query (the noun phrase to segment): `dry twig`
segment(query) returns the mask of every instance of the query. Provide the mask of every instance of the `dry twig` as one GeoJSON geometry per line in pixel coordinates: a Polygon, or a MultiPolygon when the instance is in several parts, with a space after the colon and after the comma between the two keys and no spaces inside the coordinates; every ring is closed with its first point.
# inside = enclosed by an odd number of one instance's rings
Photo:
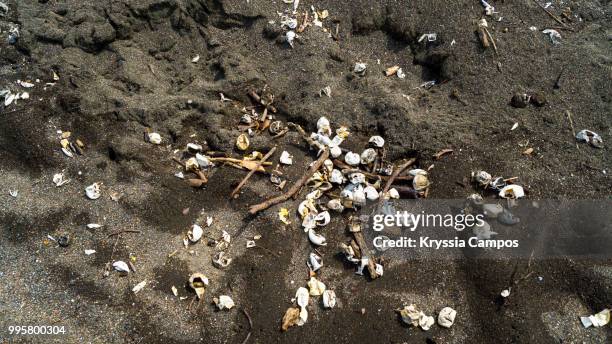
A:
{"type": "Polygon", "coordinates": [[[249,323],[249,331],[246,337],[243,341],[242,344],[246,344],[250,338],[253,326],[252,320],[250,316],[247,311],[243,308],[241,308],[242,311],[246,317],[249,323]]]}
{"type": "Polygon", "coordinates": [[[249,208],[249,213],[254,214],[258,212],[266,209],[273,205],[283,202],[287,200],[297,193],[301,188],[316,171],[322,166],[324,161],[329,157],[329,149],[325,148],[319,157],[299,180],[285,193],[275,197],[269,199],[259,204],[254,205],[249,208]]]}
{"type": "Polygon", "coordinates": [[[564,28],[569,30],[571,28],[568,28],[566,24],[564,22],[551,12],[545,7],[536,0],[533,0],[533,1],[552,18],[557,22],[563,26],[564,28]]]}
{"type": "Polygon", "coordinates": [[[406,162],[398,167],[394,170],[391,176],[387,181],[383,190],[379,201],[379,205],[381,205],[385,198],[384,196],[386,195],[394,181],[404,170],[413,164],[416,160],[416,158],[411,158],[406,162]]]}
{"type": "Polygon", "coordinates": [[[259,161],[257,163],[255,167],[251,170],[249,172],[242,180],[239,184],[232,192],[230,195],[230,198],[233,198],[240,190],[246,183],[248,180],[261,166],[276,150],[277,147],[275,146],[259,161]]]}

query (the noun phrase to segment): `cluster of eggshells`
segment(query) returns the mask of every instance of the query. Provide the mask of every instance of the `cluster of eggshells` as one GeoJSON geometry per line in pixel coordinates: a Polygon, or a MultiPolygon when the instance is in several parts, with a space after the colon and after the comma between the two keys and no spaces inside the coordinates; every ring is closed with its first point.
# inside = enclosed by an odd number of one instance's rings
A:
{"type": "Polygon", "coordinates": [[[516,199],[525,197],[525,192],[522,186],[515,184],[508,184],[506,179],[502,177],[492,177],[492,175],[485,171],[479,171],[472,173],[472,177],[475,182],[480,186],[485,189],[493,190],[498,192],[499,197],[507,199],[516,199]]]}

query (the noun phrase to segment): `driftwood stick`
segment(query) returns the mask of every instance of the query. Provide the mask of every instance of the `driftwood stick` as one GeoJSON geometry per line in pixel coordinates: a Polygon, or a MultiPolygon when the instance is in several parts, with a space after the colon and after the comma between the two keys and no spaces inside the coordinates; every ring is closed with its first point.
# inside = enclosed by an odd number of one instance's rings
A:
{"type": "Polygon", "coordinates": [[[406,162],[395,169],[394,170],[390,178],[388,179],[382,192],[382,196],[379,201],[379,206],[383,202],[385,198],[384,196],[386,195],[394,181],[404,170],[413,164],[416,160],[416,158],[411,158],[406,162]]]}
{"type": "Polygon", "coordinates": [[[258,212],[266,209],[273,205],[286,201],[299,191],[301,188],[316,171],[322,166],[324,162],[329,156],[329,149],[326,148],[308,170],[287,192],[278,196],[271,198],[259,204],[254,205],[249,208],[249,214],[255,214],[258,212]]]}
{"type": "Polygon", "coordinates": [[[246,183],[249,179],[261,166],[276,150],[277,147],[275,146],[259,161],[257,163],[256,167],[253,169],[249,171],[249,172],[232,192],[230,195],[230,199],[234,197],[246,183]]]}
{"type": "Polygon", "coordinates": [[[483,27],[484,30],[490,41],[493,46],[495,54],[497,55],[498,53],[497,47],[495,41],[493,37],[489,31],[486,27],[483,27]]]}
{"type": "Polygon", "coordinates": [[[314,140],[309,136],[308,136],[304,130],[300,125],[291,122],[287,122],[288,127],[292,128],[298,132],[303,138],[311,147],[315,147],[321,150],[325,149],[325,147],[320,143],[314,140]]]}
{"type": "Polygon", "coordinates": [[[184,168],[186,168],[186,165],[179,159],[175,157],[173,157],[172,160],[174,161],[178,164],[184,168]]]}
{"type": "MultiPolygon", "coordinates": [[[[571,127],[574,139],[574,141],[575,141],[576,133],[572,118],[571,112],[568,110],[566,110],[566,115],[570,124],[570,128],[571,127]]],[[[576,146],[577,149],[579,149],[579,146],[577,142],[575,142],[576,146]]]]}
{"type": "Polygon", "coordinates": [[[368,263],[367,268],[370,275],[372,279],[377,279],[378,275],[376,271],[376,264],[374,260],[370,255],[368,247],[365,239],[362,232],[353,232],[353,234],[355,241],[359,247],[361,254],[361,259],[368,259],[368,263]]]}
{"type": "MultiPolygon", "coordinates": [[[[240,165],[241,164],[246,160],[227,157],[218,157],[214,158],[213,157],[209,158],[209,161],[213,162],[232,163],[240,165]]],[[[273,164],[270,162],[264,162],[259,165],[265,166],[269,166],[273,164]]]]}
{"type": "Polygon", "coordinates": [[[565,29],[568,26],[555,15],[546,8],[536,0],[533,0],[533,1],[552,18],[557,22],[563,26],[565,29]]]}

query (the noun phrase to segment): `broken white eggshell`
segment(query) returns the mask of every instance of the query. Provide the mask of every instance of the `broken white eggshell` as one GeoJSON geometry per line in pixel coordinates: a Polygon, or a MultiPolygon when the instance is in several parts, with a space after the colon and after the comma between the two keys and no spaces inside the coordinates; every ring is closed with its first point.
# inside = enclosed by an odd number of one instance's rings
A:
{"type": "Polygon", "coordinates": [[[408,173],[413,176],[422,175],[428,175],[428,172],[422,169],[410,169],[408,173]]]}
{"type": "Polygon", "coordinates": [[[419,324],[419,320],[423,314],[422,312],[418,310],[414,304],[409,304],[411,305],[406,306],[402,309],[399,312],[403,322],[409,325],[411,325],[417,327],[419,324]]]}
{"type": "Polygon", "coordinates": [[[313,271],[318,271],[323,265],[322,257],[321,257],[315,253],[310,253],[308,263],[309,268],[313,271]]]}
{"type": "Polygon", "coordinates": [[[191,171],[195,171],[199,169],[199,164],[196,158],[195,157],[191,157],[193,158],[189,158],[185,163],[185,166],[186,170],[191,171]]]}
{"type": "Polygon", "coordinates": [[[116,271],[121,272],[129,273],[130,270],[128,264],[123,261],[115,261],[112,265],[113,267],[116,271]]]}
{"type": "Polygon", "coordinates": [[[297,323],[298,326],[302,326],[307,322],[308,318],[308,312],[306,307],[302,307],[300,310],[299,315],[299,319],[297,323]]]}
{"type": "Polygon", "coordinates": [[[235,306],[235,304],[231,297],[230,297],[226,295],[222,295],[218,297],[220,298],[213,298],[213,301],[219,310],[223,310],[225,309],[229,310],[235,306]]]}
{"type": "Polygon", "coordinates": [[[281,21],[281,26],[285,26],[290,29],[292,30],[296,28],[298,23],[296,18],[287,17],[283,17],[283,18],[281,21]]]}
{"type": "Polygon", "coordinates": [[[342,156],[342,151],[340,147],[338,146],[330,146],[330,155],[334,158],[338,158],[341,154],[342,156]]]}
{"type": "Polygon", "coordinates": [[[354,67],[354,72],[360,74],[364,73],[367,67],[367,63],[357,62],[354,67]]]}
{"type": "Polygon", "coordinates": [[[333,169],[330,175],[329,180],[331,183],[338,184],[344,184],[345,180],[345,178],[341,171],[337,170],[338,169],[333,169]]]}
{"type": "Polygon", "coordinates": [[[84,252],[87,255],[91,255],[97,252],[95,251],[97,250],[89,249],[85,249],[84,252]]]}
{"type": "Polygon", "coordinates": [[[326,159],[323,163],[323,165],[328,173],[332,173],[331,172],[334,168],[333,163],[330,159],[326,159]]]}
{"type": "Polygon", "coordinates": [[[364,174],[362,173],[351,173],[349,176],[349,178],[352,184],[364,184],[366,180],[366,178],[364,174]]]}
{"type": "Polygon", "coordinates": [[[308,303],[309,303],[309,294],[310,296],[308,289],[307,289],[303,287],[299,287],[297,291],[295,296],[296,302],[299,307],[303,308],[307,307],[308,303]]]}
{"type": "Polygon", "coordinates": [[[316,233],[313,229],[309,229],[308,232],[308,237],[311,243],[312,243],[318,246],[325,246],[327,245],[325,237],[324,237],[321,235],[316,233]]]}
{"type": "Polygon", "coordinates": [[[425,331],[429,330],[430,328],[435,322],[434,318],[431,316],[423,315],[419,320],[419,326],[425,331]]]}
{"type": "Polygon", "coordinates": [[[324,211],[316,215],[314,219],[317,226],[326,226],[330,221],[330,215],[328,211],[324,211]]]}
{"type": "Polygon", "coordinates": [[[135,294],[139,292],[146,286],[147,282],[148,281],[144,280],[143,281],[139,283],[132,288],[132,290],[135,294]]]}
{"type": "Polygon", "coordinates": [[[457,312],[453,309],[449,307],[445,307],[439,313],[437,321],[439,325],[446,328],[450,328],[454,323],[456,316],[457,312]]]}
{"type": "Polygon", "coordinates": [[[400,197],[399,193],[395,188],[391,188],[388,192],[388,194],[389,198],[394,199],[399,199],[400,197]]]}
{"type": "Polygon", "coordinates": [[[418,174],[414,176],[413,181],[413,187],[415,191],[422,191],[426,189],[430,186],[430,183],[427,175],[425,174],[418,174]]]}
{"type": "Polygon", "coordinates": [[[373,186],[369,185],[364,188],[364,192],[366,196],[367,199],[373,201],[371,200],[376,200],[379,198],[379,194],[378,192],[373,186]]]}
{"type": "Polygon", "coordinates": [[[63,173],[57,173],[59,174],[54,174],[53,179],[53,183],[58,187],[62,186],[62,185],[66,184],[71,180],[67,179],[64,179],[64,177],[63,173]]]}
{"type": "Polygon", "coordinates": [[[67,156],[71,158],[74,157],[74,154],[68,149],[64,147],[61,148],[61,149],[63,153],[67,156]]]}
{"type": "Polygon", "coordinates": [[[353,166],[357,166],[359,165],[361,160],[359,154],[351,152],[347,152],[345,156],[345,161],[348,165],[353,166]]]}
{"type": "Polygon", "coordinates": [[[311,136],[312,139],[320,143],[325,146],[332,146],[332,142],[330,138],[327,135],[315,133],[312,133],[311,136]]]}
{"type": "Polygon", "coordinates": [[[425,40],[425,39],[429,42],[431,42],[436,41],[437,37],[437,34],[435,33],[427,33],[422,35],[421,35],[419,39],[418,40],[419,43],[425,40]]]}
{"type": "Polygon", "coordinates": [[[406,75],[402,68],[399,68],[396,73],[397,77],[401,79],[403,79],[407,76],[406,75]]]}
{"type": "Polygon", "coordinates": [[[287,31],[285,35],[286,42],[293,48],[293,43],[297,35],[296,34],[294,31],[287,31]]]}
{"type": "Polygon", "coordinates": [[[88,198],[92,200],[96,200],[96,199],[100,198],[101,194],[100,187],[100,183],[95,183],[91,185],[87,187],[86,187],[85,191],[88,198]]]}
{"type": "Polygon", "coordinates": [[[288,165],[292,165],[293,161],[292,162],[293,156],[286,151],[281,152],[280,161],[283,164],[288,165]]]}
{"type": "Polygon", "coordinates": [[[485,171],[479,171],[475,173],[473,173],[473,178],[476,182],[482,186],[486,186],[491,182],[492,178],[491,174],[485,171]]]}
{"type": "Polygon", "coordinates": [[[610,309],[605,309],[600,312],[596,314],[584,317],[580,317],[580,319],[584,327],[587,328],[591,326],[597,327],[601,327],[604,326],[610,322],[610,313],[611,313],[610,309]]]}
{"type": "Polygon", "coordinates": [[[223,269],[230,265],[233,259],[225,257],[225,252],[221,251],[214,257],[212,261],[214,266],[220,269],[223,269]]]}
{"type": "Polygon", "coordinates": [[[514,184],[510,185],[508,185],[501,189],[499,193],[500,198],[511,199],[516,199],[524,197],[525,195],[524,189],[521,186],[514,184]]]}
{"type": "Polygon", "coordinates": [[[30,88],[34,87],[34,84],[29,82],[25,81],[18,80],[18,84],[23,87],[26,88],[30,88]]]}
{"type": "Polygon", "coordinates": [[[576,134],[576,139],[580,142],[584,142],[588,143],[594,147],[599,148],[603,147],[603,141],[602,137],[598,134],[590,130],[586,129],[582,130],[576,134]]]}
{"type": "Polygon", "coordinates": [[[307,232],[310,230],[315,228],[316,226],[316,222],[315,217],[316,219],[316,214],[312,213],[309,213],[303,218],[302,223],[302,228],[303,226],[305,232],[307,232]]]}
{"type": "Polygon", "coordinates": [[[555,44],[559,44],[561,39],[561,34],[557,31],[553,29],[546,29],[541,32],[548,35],[550,40],[551,40],[551,43],[555,44]]]}
{"type": "Polygon", "coordinates": [[[375,271],[378,276],[383,276],[384,274],[384,267],[380,264],[375,264],[375,271]]]}
{"type": "Polygon", "coordinates": [[[204,274],[200,273],[195,273],[190,276],[189,281],[189,286],[195,291],[197,296],[200,301],[203,297],[205,292],[206,287],[209,285],[209,280],[204,274]]]}
{"type": "MultiPolygon", "coordinates": [[[[322,135],[327,136],[331,135],[331,129],[329,120],[325,117],[320,117],[318,121],[317,122],[317,133],[322,135]]],[[[326,144],[329,145],[329,144],[330,143],[326,144]]]]}
{"type": "Polygon", "coordinates": [[[322,295],[326,288],[325,284],[314,277],[313,278],[312,276],[307,284],[309,288],[309,292],[310,296],[318,296],[322,295]]]}
{"type": "Polygon", "coordinates": [[[161,140],[161,135],[158,133],[153,132],[147,134],[148,140],[151,143],[157,145],[161,144],[162,138],[161,140]]]}
{"type": "Polygon", "coordinates": [[[363,272],[366,267],[368,266],[369,260],[368,258],[361,258],[359,261],[358,259],[359,265],[356,272],[354,273],[363,276],[364,274],[363,272]]]}
{"type": "Polygon", "coordinates": [[[187,234],[189,239],[192,243],[194,243],[200,240],[203,235],[203,230],[199,225],[195,224],[194,224],[187,234]]]}
{"type": "Polygon", "coordinates": [[[323,304],[325,308],[334,308],[336,304],[336,295],[334,291],[332,290],[325,290],[323,293],[323,304]]]}
{"type": "Polygon", "coordinates": [[[362,206],[366,204],[366,195],[364,189],[360,184],[359,186],[354,189],[352,195],[352,200],[355,205],[362,206]]]}
{"type": "Polygon", "coordinates": [[[326,204],[327,208],[338,212],[342,212],[344,210],[344,206],[342,205],[342,201],[339,199],[332,199],[326,204]]]}
{"type": "Polygon", "coordinates": [[[376,160],[377,156],[377,151],[372,148],[368,148],[362,152],[360,156],[360,160],[361,164],[366,165],[368,165],[372,163],[376,160]]]}
{"type": "Polygon", "coordinates": [[[246,245],[247,248],[251,248],[256,246],[256,244],[254,240],[247,240],[246,245]]]}
{"type": "Polygon", "coordinates": [[[311,199],[307,199],[303,201],[298,205],[298,214],[303,218],[312,212],[316,214],[317,210],[314,205],[314,201],[311,199]]]}
{"type": "Polygon", "coordinates": [[[319,94],[320,96],[325,95],[328,97],[331,97],[331,87],[329,86],[327,86],[323,88],[319,91],[319,94]]]}
{"type": "Polygon", "coordinates": [[[230,235],[227,231],[223,230],[222,235],[223,240],[227,243],[229,244],[231,240],[231,236],[230,235]]]}
{"type": "Polygon", "coordinates": [[[187,146],[186,145],[188,151],[193,152],[199,152],[203,150],[203,148],[201,145],[193,143],[188,143],[187,146]]]}
{"type": "Polygon", "coordinates": [[[210,160],[208,156],[197,153],[195,156],[196,161],[199,167],[204,168],[208,168],[214,166],[214,165],[210,160]]]}

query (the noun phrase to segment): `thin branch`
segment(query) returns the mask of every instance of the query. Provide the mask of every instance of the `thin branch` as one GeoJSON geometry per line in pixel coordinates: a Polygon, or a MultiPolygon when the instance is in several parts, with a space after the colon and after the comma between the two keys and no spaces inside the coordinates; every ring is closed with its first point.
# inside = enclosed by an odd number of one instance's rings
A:
{"type": "Polygon", "coordinates": [[[252,332],[253,324],[252,320],[250,316],[247,311],[243,308],[241,308],[242,311],[246,317],[249,323],[249,331],[246,337],[243,341],[242,344],[246,344],[250,338],[252,332]]]}
{"type": "Polygon", "coordinates": [[[232,192],[230,195],[230,199],[234,197],[246,183],[249,179],[262,165],[276,150],[278,148],[275,146],[259,161],[258,162],[255,167],[251,170],[249,172],[232,192]]]}
{"type": "Polygon", "coordinates": [[[329,149],[325,148],[319,157],[299,180],[285,193],[275,197],[269,199],[259,204],[254,205],[249,208],[249,214],[255,214],[258,212],[266,209],[273,205],[286,201],[299,191],[301,188],[316,171],[322,166],[324,162],[329,156],[329,149]]]}
{"type": "Polygon", "coordinates": [[[398,167],[394,170],[391,176],[387,181],[383,190],[379,202],[380,206],[383,202],[385,198],[384,196],[386,195],[394,181],[404,170],[416,162],[416,158],[411,158],[406,162],[398,167]]]}
{"type": "Polygon", "coordinates": [[[562,21],[555,15],[546,8],[536,0],[533,0],[533,1],[552,18],[557,22],[562,25],[565,29],[569,29],[566,24],[562,21]]]}

